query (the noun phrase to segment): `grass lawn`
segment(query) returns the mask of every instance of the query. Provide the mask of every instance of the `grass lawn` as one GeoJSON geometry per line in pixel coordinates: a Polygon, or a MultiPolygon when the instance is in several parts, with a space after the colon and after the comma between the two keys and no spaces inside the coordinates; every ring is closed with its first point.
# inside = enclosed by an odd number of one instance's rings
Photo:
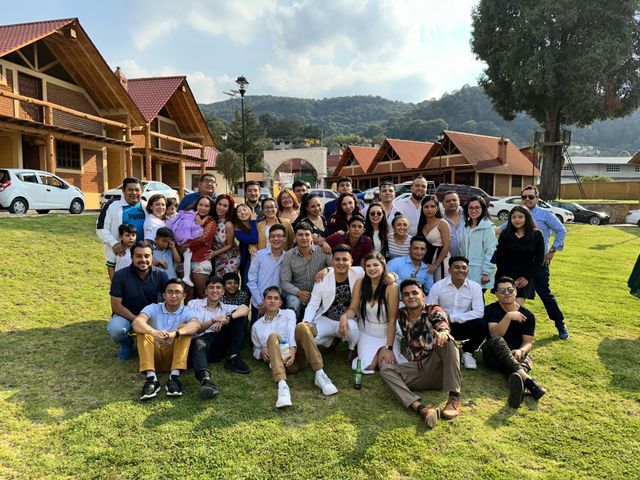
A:
{"type": "MultiPolygon", "coordinates": [[[[352,374],[343,363],[344,347],[326,359],[326,370],[339,389],[338,395],[325,399],[313,385],[310,369],[289,378],[294,406],[282,412],[274,409],[276,390],[266,366],[249,359],[252,373],[246,376],[226,372],[220,364],[213,366],[213,377],[222,393],[213,401],[201,403],[191,371],[183,376],[185,396],[176,400],[162,396],[144,405],[137,400],[143,380],[137,373],[137,360],[118,362],[116,346],[106,337],[105,328],[109,312],[108,284],[100,244],[94,234],[95,215],[0,218],[1,245],[0,336],[0,478],[256,478],[337,478],[449,479],[484,478],[637,478],[640,467],[640,301],[629,295],[626,282],[640,249],[640,229],[570,225],[565,252],[557,254],[552,269],[552,286],[567,318],[572,339],[561,343],[539,300],[528,304],[538,317],[533,374],[550,392],[537,404],[528,397],[517,412],[506,405],[506,378],[484,368],[462,372],[462,417],[429,430],[420,425],[417,416],[404,411],[377,377],[366,377],[361,391],[352,389],[352,374]]],[[[444,403],[445,392],[425,392],[424,401],[444,403]]]]}

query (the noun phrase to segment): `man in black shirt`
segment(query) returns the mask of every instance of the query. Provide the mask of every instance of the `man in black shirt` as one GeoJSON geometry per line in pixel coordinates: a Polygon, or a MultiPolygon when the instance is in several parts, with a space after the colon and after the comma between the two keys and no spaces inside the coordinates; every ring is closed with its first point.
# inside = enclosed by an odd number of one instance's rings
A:
{"type": "Polygon", "coordinates": [[[515,281],[509,277],[501,277],[496,281],[495,290],[498,301],[486,307],[484,313],[484,319],[488,326],[490,338],[482,347],[484,361],[489,367],[509,373],[509,407],[518,408],[522,401],[525,389],[529,391],[534,399],[539,400],[547,391],[532,378],[528,374],[532,366],[532,361],[529,354],[532,348],[535,326],[535,318],[534,314],[516,302],[516,292],[515,281]]]}

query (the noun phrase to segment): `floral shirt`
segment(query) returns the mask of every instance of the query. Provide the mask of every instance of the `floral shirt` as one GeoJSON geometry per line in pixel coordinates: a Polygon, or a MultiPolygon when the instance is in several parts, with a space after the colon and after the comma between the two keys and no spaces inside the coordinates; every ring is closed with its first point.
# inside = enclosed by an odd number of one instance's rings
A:
{"type": "Polygon", "coordinates": [[[444,310],[438,305],[425,305],[421,315],[416,322],[412,324],[409,318],[409,310],[405,307],[401,308],[398,313],[398,322],[403,336],[406,342],[408,353],[408,357],[410,361],[420,361],[429,357],[433,350],[434,332],[445,331],[450,331],[448,318],[444,310]]]}

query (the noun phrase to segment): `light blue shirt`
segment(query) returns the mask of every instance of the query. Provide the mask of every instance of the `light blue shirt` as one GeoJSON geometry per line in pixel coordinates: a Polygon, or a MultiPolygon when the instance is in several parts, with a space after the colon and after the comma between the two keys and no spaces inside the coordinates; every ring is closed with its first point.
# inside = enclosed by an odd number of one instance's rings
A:
{"type": "Polygon", "coordinates": [[[141,312],[145,314],[148,318],[148,324],[156,330],[175,331],[179,326],[188,322],[192,319],[198,320],[198,316],[195,311],[188,307],[182,305],[174,312],[170,312],[167,310],[164,302],[161,303],[151,304],[145,307],[141,312]]]}
{"type": "Polygon", "coordinates": [[[154,247],[153,252],[153,258],[154,262],[158,260],[164,260],[167,264],[169,268],[165,268],[157,264],[157,268],[166,272],[169,279],[177,277],[174,265],[173,254],[173,249],[169,248],[163,250],[156,247],[154,247]]]}
{"type": "Polygon", "coordinates": [[[271,247],[267,247],[258,251],[252,260],[248,274],[248,278],[247,285],[251,293],[251,302],[253,306],[257,308],[259,304],[263,302],[263,293],[266,288],[270,286],[280,286],[280,274],[285,252],[282,251],[277,261],[272,254],[271,247]]]}
{"type": "Polygon", "coordinates": [[[465,225],[465,219],[463,209],[460,207],[458,208],[460,215],[457,227],[453,223],[445,213],[444,218],[448,223],[450,227],[451,236],[450,239],[450,256],[457,256],[461,255],[461,243],[464,229],[465,225]]]}
{"type": "Polygon", "coordinates": [[[434,282],[433,275],[428,272],[427,265],[422,261],[417,273],[415,268],[409,255],[392,259],[387,265],[388,270],[398,275],[398,286],[404,280],[410,278],[415,278],[422,286],[423,291],[428,294],[434,282]]]}

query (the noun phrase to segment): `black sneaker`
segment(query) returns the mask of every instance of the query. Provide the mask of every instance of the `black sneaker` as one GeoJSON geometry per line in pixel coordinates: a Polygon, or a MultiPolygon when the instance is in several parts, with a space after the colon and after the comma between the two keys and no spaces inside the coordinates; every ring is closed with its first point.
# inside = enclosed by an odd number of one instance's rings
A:
{"type": "Polygon", "coordinates": [[[546,389],[533,379],[526,380],[525,385],[527,389],[535,400],[538,400],[547,393],[546,389]]]}
{"type": "Polygon", "coordinates": [[[224,368],[235,371],[237,373],[246,374],[250,373],[250,369],[242,360],[238,355],[234,356],[226,359],[224,363],[224,368]]]}
{"type": "Polygon", "coordinates": [[[140,400],[145,401],[154,398],[160,390],[160,384],[157,378],[148,377],[142,389],[140,400]]]}
{"type": "Polygon", "coordinates": [[[165,387],[166,393],[167,391],[167,396],[182,396],[182,386],[180,380],[179,382],[179,377],[175,376],[170,376],[165,387]]]}
{"type": "Polygon", "coordinates": [[[211,399],[218,395],[219,391],[215,385],[211,381],[209,378],[206,378],[201,381],[201,383],[199,395],[200,399],[204,400],[211,399]]]}
{"type": "Polygon", "coordinates": [[[509,390],[508,405],[512,408],[517,409],[521,405],[524,393],[524,383],[521,377],[516,373],[512,373],[509,378],[508,384],[509,386],[509,390]]]}

